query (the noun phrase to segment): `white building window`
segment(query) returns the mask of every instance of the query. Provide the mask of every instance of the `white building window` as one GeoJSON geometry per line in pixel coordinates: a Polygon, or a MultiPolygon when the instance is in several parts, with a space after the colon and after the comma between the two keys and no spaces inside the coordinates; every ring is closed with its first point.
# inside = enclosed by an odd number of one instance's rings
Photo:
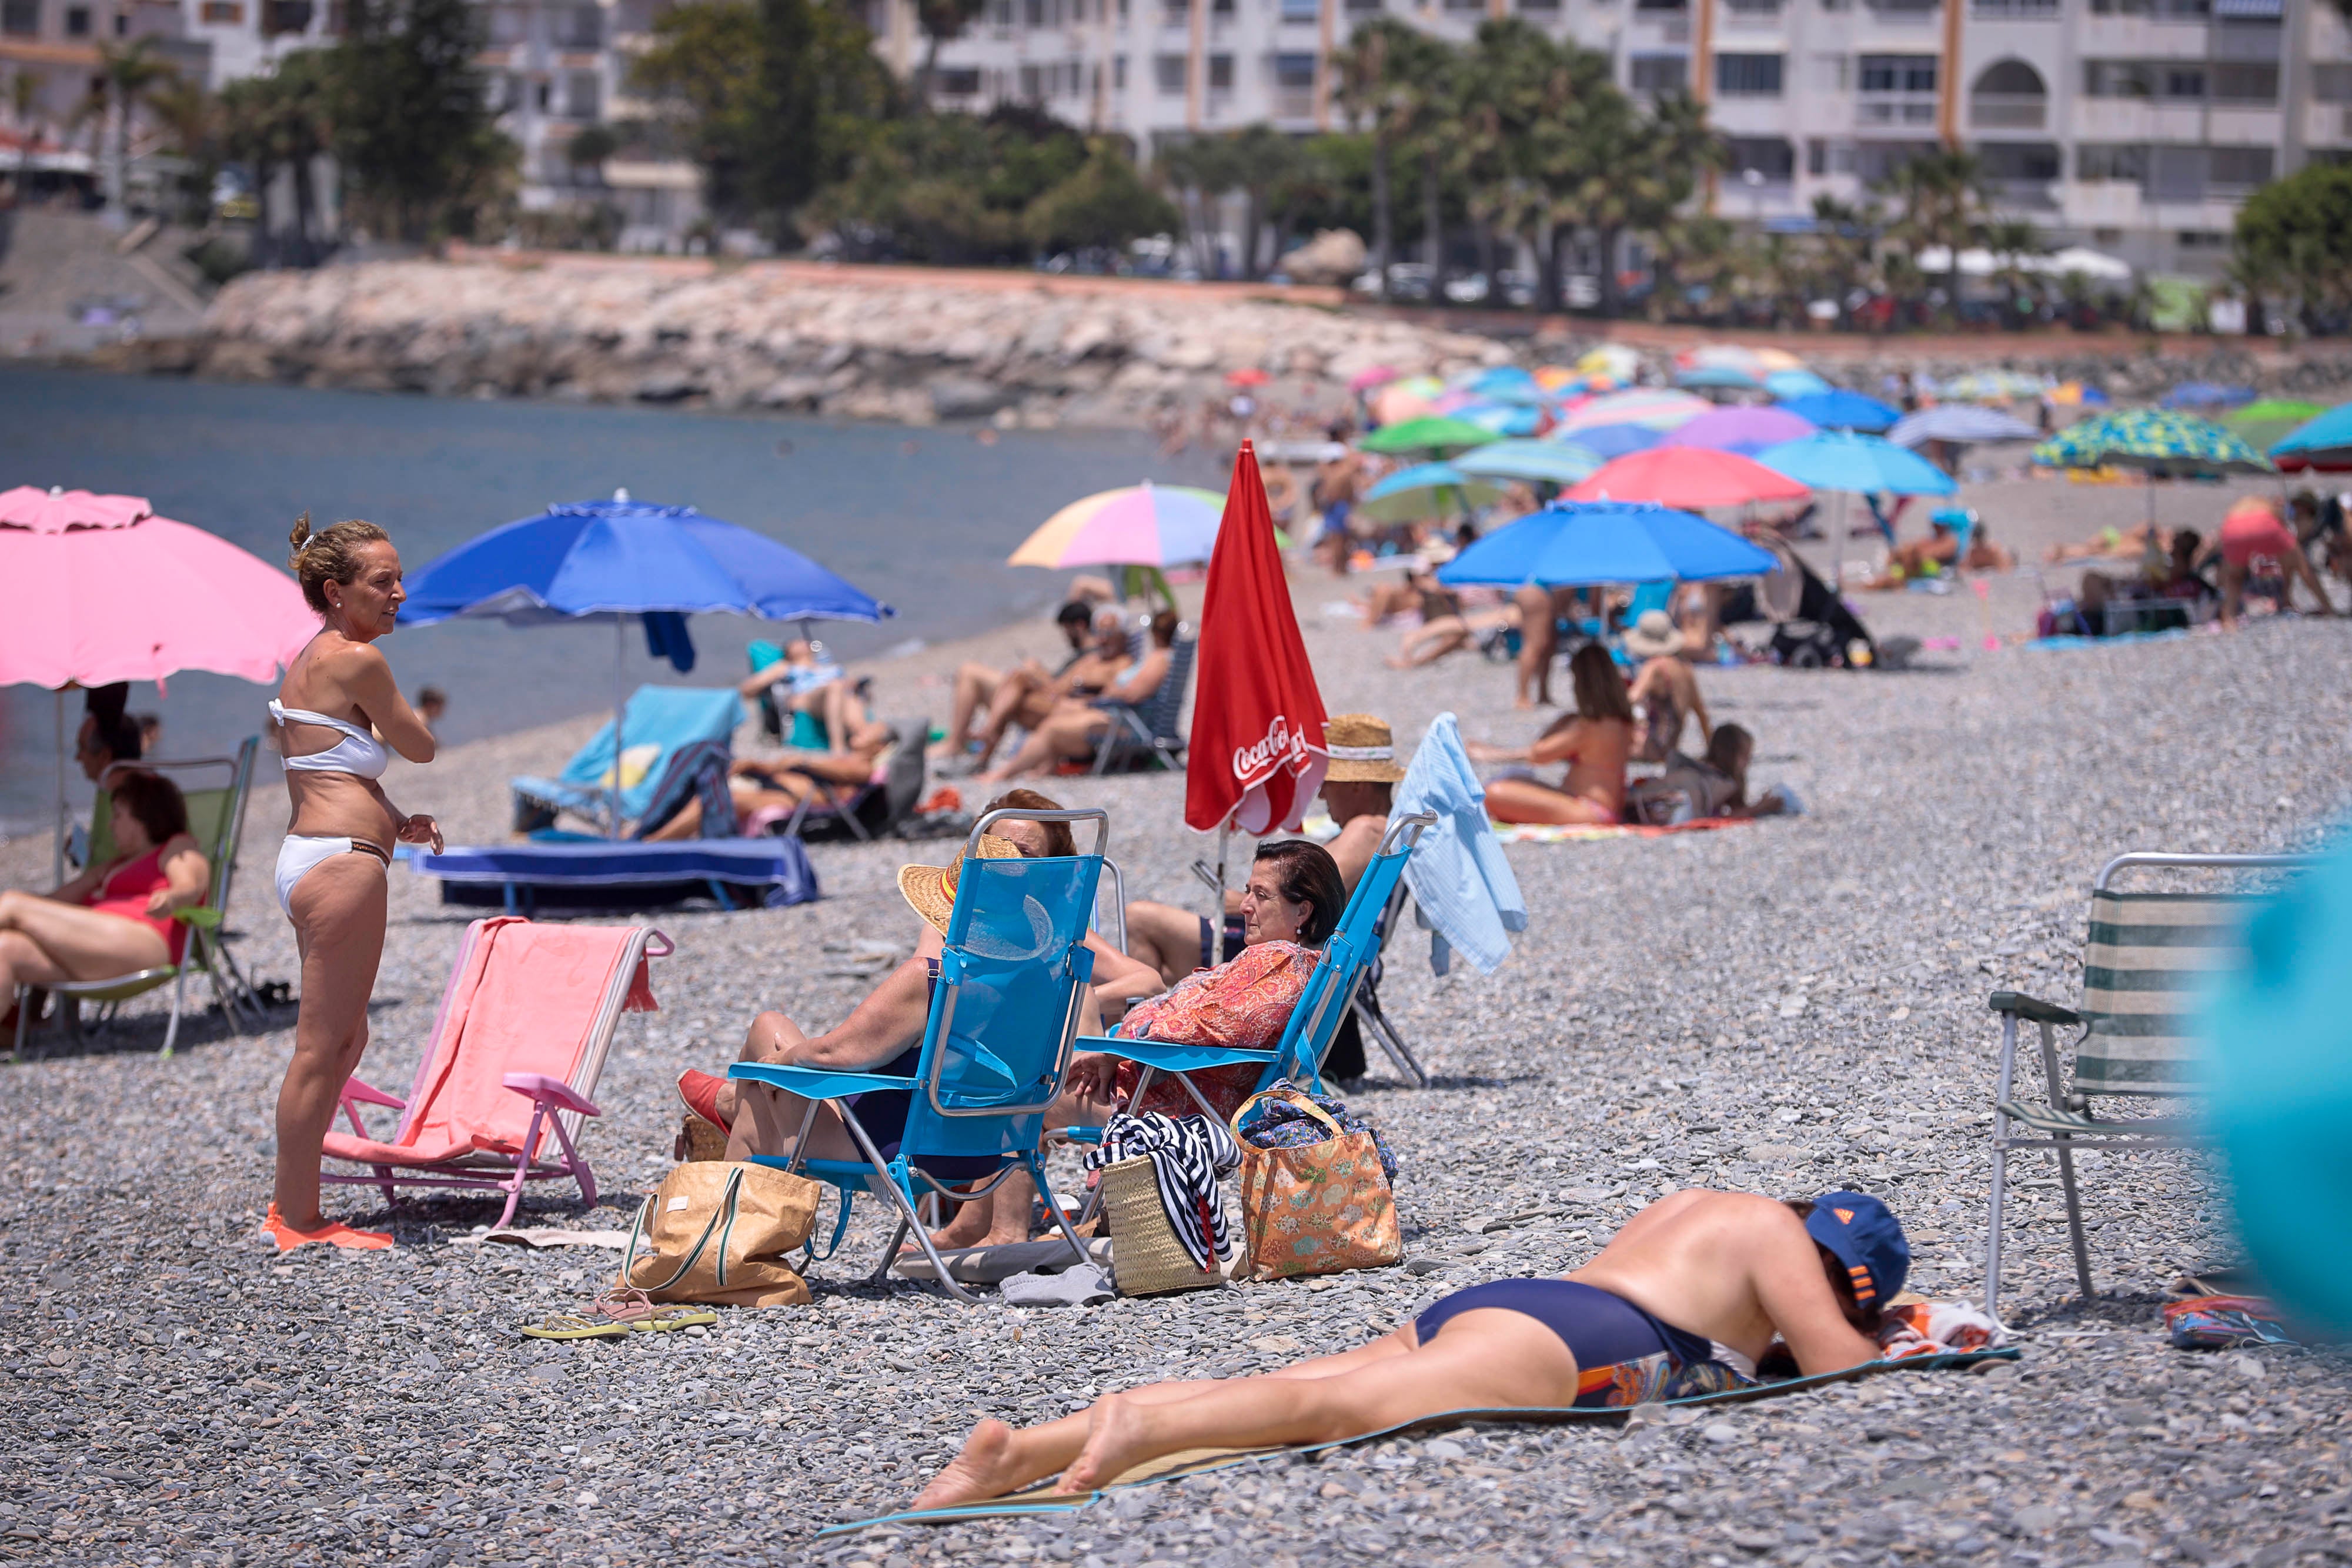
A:
{"type": "Polygon", "coordinates": [[[1784,56],[1778,54],[1724,54],[1716,56],[1716,89],[1720,96],[1779,98],[1782,93],[1784,56]]]}
{"type": "Polygon", "coordinates": [[[1161,95],[1177,96],[1184,94],[1187,89],[1189,57],[1181,54],[1162,54],[1154,57],[1154,71],[1157,89],[1161,95]]]}

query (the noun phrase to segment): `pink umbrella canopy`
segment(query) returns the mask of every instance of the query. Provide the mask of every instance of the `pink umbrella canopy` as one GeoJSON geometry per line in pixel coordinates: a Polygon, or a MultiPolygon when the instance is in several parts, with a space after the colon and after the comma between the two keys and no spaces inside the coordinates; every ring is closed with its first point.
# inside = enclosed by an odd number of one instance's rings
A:
{"type": "Polygon", "coordinates": [[[29,683],[55,689],[129,680],[161,680],[181,671],[200,670],[267,682],[317,633],[320,625],[290,577],[247,552],[200,528],[155,516],[144,498],[21,486],[0,493],[0,685],[29,683]]]}

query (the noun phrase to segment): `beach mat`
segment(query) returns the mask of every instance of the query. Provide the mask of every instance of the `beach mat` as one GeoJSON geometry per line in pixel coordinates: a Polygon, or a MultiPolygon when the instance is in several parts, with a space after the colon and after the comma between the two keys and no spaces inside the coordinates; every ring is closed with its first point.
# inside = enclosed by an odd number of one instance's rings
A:
{"type": "MultiPolygon", "coordinates": [[[[1622,1422],[1633,1408],[1470,1408],[1447,1411],[1331,1443],[1286,1448],[1192,1449],[1150,1461],[1087,1493],[1054,1492],[1051,1480],[1004,1497],[943,1509],[895,1512],[835,1525],[817,1533],[822,1540],[887,1525],[945,1525],[977,1519],[1007,1518],[1074,1511],[1116,1492],[1278,1456],[1307,1455],[1475,1424],[1513,1425],[1569,1425],[1622,1422]]],[[[1966,1368],[1987,1361],[2016,1361],[2022,1353],[2010,1345],[1998,1349],[1927,1354],[1874,1362],[1832,1373],[1763,1384],[1741,1389],[1662,1402],[1663,1406],[1691,1407],[1750,1402],[1883,1373],[1966,1368]]]]}
{"type": "Polygon", "coordinates": [[[1491,824],[1498,839],[1506,842],[1556,843],[1605,839],[1657,838],[1690,832],[1709,831],[1752,824],[1754,818],[1698,819],[1673,826],[1653,826],[1632,824],[1491,824]]]}

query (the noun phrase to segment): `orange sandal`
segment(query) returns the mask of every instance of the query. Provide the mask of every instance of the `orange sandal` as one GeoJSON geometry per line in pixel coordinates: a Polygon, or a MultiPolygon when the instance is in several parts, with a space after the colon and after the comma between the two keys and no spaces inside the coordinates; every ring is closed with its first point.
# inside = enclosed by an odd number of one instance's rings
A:
{"type": "Polygon", "coordinates": [[[331,1220],[318,1229],[307,1231],[295,1229],[283,1221],[274,1202],[269,1205],[263,1229],[281,1255],[304,1245],[320,1244],[352,1249],[383,1249],[394,1247],[394,1239],[389,1233],[367,1232],[331,1220]]]}

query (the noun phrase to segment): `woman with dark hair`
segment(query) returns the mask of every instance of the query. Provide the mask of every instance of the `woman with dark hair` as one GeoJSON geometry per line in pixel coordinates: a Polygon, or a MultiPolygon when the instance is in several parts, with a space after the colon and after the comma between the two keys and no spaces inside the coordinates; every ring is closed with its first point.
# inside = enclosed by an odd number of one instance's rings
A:
{"type": "Polygon", "coordinates": [[[281,1252],[310,1243],[363,1249],[389,1248],[393,1238],[328,1221],[320,1208],[321,1145],[344,1084],[358,1066],[368,1041],[367,1010],[382,955],[387,920],[387,876],[394,841],[442,848],[442,833],[431,816],[405,814],[391,801],[380,782],[394,752],[415,763],[431,762],[436,748],[430,730],[403,695],[376,642],[392,632],[405,597],[400,556],[383,528],[365,520],[349,519],[313,533],[306,512],[292,530],[289,566],[323,629],[294,658],[268,713],[279,735],[292,816],[276,865],[276,891],[297,936],[301,972],[293,1054],[278,1101],[275,1186],[264,1229],[281,1252]]]}
{"type": "MultiPolygon", "coordinates": [[[[144,770],[116,773],[111,780],[111,826],[116,855],[103,864],[94,864],[47,895],[17,891],[0,893],[0,995],[14,998],[17,986],[106,979],[178,964],[184,950],[189,927],[174,919],[174,911],[201,905],[209,889],[209,866],[202,849],[189,831],[184,799],[171,781],[144,770]]],[[[14,1009],[0,1026],[14,1029],[14,1009]]]]}
{"type": "Polygon", "coordinates": [[[1569,665],[1577,708],[1552,723],[1529,747],[1508,748],[1472,741],[1465,747],[1474,761],[1521,764],[1519,770],[1488,780],[1486,804],[1492,818],[1502,822],[1614,825],[1622,821],[1626,795],[1626,769],[1635,741],[1633,715],[1627,685],[1605,646],[1589,642],[1573,655],[1569,665]],[[1556,762],[1568,764],[1561,784],[1552,786],[1535,778],[1531,768],[1556,762]]]}

